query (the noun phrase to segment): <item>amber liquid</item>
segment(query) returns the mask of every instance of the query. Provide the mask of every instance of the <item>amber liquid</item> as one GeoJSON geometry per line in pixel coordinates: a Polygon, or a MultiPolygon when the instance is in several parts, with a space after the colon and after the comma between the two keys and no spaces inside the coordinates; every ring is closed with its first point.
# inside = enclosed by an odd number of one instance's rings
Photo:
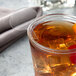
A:
{"type": "Polygon", "coordinates": [[[51,52],[47,52],[47,50],[44,51],[43,49],[38,47],[33,43],[30,41],[32,53],[33,60],[34,64],[35,72],[35,76],[76,76],[76,53],[74,54],[64,54],[59,51],[58,51],[54,53],[54,50],[59,50],[68,51],[68,48],[73,45],[76,45],[76,35],[72,27],[74,24],[75,23],[64,21],[49,21],[47,22],[41,23],[34,28],[32,32],[32,33],[34,40],[43,46],[48,47],[46,48],[50,48],[53,49],[49,51],[51,52]]]}

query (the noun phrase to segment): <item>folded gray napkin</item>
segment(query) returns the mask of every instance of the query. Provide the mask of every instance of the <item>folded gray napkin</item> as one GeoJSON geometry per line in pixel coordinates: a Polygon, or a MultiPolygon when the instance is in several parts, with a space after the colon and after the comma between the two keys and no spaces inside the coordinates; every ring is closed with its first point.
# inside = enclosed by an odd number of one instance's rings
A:
{"type": "MultiPolygon", "coordinates": [[[[32,21],[35,21],[33,20],[41,16],[42,14],[42,8],[40,7],[33,7],[29,8],[24,8],[20,10],[12,11],[10,9],[9,13],[8,11],[2,11],[7,13],[8,14],[3,13],[5,14],[2,14],[2,16],[0,16],[1,17],[0,20],[0,52],[1,52],[5,49],[10,45],[16,41],[17,40],[24,36],[26,34],[26,30],[29,25],[32,21]]],[[[2,13],[1,11],[0,13],[2,13]]]]}

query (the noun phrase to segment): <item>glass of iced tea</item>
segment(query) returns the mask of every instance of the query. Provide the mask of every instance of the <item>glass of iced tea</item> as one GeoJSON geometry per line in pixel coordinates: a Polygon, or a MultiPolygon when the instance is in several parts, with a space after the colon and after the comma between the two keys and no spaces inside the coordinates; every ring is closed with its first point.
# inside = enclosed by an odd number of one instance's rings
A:
{"type": "Polygon", "coordinates": [[[43,16],[38,19],[37,19],[29,26],[27,31],[28,35],[31,48],[33,61],[35,72],[35,76],[76,76],[76,17],[63,14],[48,14],[50,15],[43,16]]]}

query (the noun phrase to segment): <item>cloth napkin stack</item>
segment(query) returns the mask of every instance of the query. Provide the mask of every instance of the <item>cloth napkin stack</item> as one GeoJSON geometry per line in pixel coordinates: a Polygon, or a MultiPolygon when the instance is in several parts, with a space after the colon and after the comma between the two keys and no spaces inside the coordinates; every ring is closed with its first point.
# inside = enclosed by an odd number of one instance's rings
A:
{"type": "Polygon", "coordinates": [[[41,16],[42,14],[42,8],[40,7],[31,7],[29,8],[24,8],[20,10],[12,11],[13,10],[4,9],[0,8],[0,52],[4,51],[6,48],[16,41],[22,37],[26,34],[26,30],[29,25],[32,21],[35,21],[33,20],[41,16]]]}

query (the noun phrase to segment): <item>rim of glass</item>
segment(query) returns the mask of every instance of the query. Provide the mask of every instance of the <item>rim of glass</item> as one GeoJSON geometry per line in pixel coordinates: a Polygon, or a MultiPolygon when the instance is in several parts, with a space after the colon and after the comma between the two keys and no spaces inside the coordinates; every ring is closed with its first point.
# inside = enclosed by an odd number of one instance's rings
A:
{"type": "Polygon", "coordinates": [[[33,39],[31,30],[34,25],[35,27],[34,23],[36,22],[36,24],[38,20],[39,21],[44,18],[48,16],[54,15],[58,15],[67,16],[76,20],[76,17],[74,16],[73,16],[66,14],[60,13],[56,13],[54,14],[48,14],[40,17],[36,19],[31,23],[27,29],[27,33],[29,38],[35,45],[35,46],[40,48],[44,51],[47,52],[59,54],[63,54],[76,53],[76,47],[75,49],[63,50],[52,49],[48,47],[42,45],[37,42],[33,39]],[[54,51],[49,51],[52,50],[54,51]],[[46,50],[47,50],[48,51],[46,51],[46,50]],[[58,52],[57,53],[57,51],[58,51],[58,52]]]}

